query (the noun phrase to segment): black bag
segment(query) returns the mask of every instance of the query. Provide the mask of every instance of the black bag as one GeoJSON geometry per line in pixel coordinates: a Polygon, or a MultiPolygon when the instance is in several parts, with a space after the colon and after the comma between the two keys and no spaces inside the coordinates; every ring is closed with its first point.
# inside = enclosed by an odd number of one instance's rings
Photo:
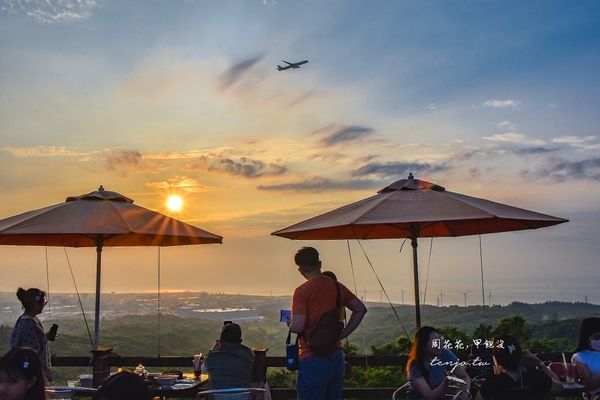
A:
{"type": "Polygon", "coordinates": [[[291,343],[291,335],[292,333],[290,329],[286,341],[286,368],[290,371],[295,371],[298,369],[299,365],[298,350],[299,352],[298,341],[298,334],[296,337],[295,343],[291,343]]]}
{"type": "Polygon", "coordinates": [[[334,309],[322,315],[308,342],[308,344],[311,350],[315,355],[323,357],[329,355],[335,351],[337,342],[344,327],[344,323],[340,319],[340,309],[341,305],[339,284],[336,280],[336,305],[334,309]]]}

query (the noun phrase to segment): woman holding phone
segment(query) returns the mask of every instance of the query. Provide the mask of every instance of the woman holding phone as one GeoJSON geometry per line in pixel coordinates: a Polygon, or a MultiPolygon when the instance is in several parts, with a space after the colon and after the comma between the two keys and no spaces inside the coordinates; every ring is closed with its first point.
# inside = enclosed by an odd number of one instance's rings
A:
{"type": "Polygon", "coordinates": [[[34,288],[25,289],[19,288],[16,294],[22,305],[23,313],[16,322],[10,341],[10,345],[11,349],[22,347],[28,347],[32,348],[38,352],[44,373],[48,381],[52,381],[52,368],[50,360],[50,354],[48,350],[47,341],[54,341],[56,337],[57,324],[55,325],[46,333],[41,322],[37,316],[43,311],[44,307],[47,303],[46,293],[40,289],[34,288]]]}

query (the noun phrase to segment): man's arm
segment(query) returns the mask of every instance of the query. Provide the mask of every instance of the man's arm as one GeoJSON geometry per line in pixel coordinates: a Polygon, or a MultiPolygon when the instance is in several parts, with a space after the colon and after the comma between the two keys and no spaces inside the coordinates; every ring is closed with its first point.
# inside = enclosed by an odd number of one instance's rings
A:
{"type": "Polygon", "coordinates": [[[355,297],[345,306],[353,312],[347,324],[341,332],[340,339],[346,338],[348,336],[358,327],[363,318],[367,312],[367,309],[363,302],[358,299],[355,297]]]}
{"type": "Polygon", "coordinates": [[[297,334],[301,334],[304,329],[306,321],[306,315],[302,314],[299,315],[293,314],[292,315],[290,326],[291,331],[297,334]]]}

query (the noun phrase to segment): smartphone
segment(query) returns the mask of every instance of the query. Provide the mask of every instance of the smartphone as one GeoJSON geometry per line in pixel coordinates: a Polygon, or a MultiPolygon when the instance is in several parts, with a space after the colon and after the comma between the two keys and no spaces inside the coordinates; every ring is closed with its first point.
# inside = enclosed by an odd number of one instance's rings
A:
{"type": "Polygon", "coordinates": [[[227,321],[223,321],[223,325],[224,325],[232,324],[232,321],[226,320],[227,321]]]}
{"type": "Polygon", "coordinates": [[[57,338],[56,337],[58,329],[59,326],[57,324],[53,324],[50,329],[48,333],[48,340],[53,341],[57,338]]]}

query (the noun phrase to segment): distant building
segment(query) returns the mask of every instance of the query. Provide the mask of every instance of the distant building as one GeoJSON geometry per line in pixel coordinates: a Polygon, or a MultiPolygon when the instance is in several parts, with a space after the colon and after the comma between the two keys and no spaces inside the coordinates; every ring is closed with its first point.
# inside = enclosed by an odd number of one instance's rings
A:
{"type": "Polygon", "coordinates": [[[248,321],[253,320],[262,320],[264,317],[260,315],[257,310],[248,308],[218,308],[200,309],[188,306],[177,307],[177,315],[181,317],[191,318],[190,317],[209,320],[228,321],[226,320],[237,321],[244,320],[248,321]]]}

